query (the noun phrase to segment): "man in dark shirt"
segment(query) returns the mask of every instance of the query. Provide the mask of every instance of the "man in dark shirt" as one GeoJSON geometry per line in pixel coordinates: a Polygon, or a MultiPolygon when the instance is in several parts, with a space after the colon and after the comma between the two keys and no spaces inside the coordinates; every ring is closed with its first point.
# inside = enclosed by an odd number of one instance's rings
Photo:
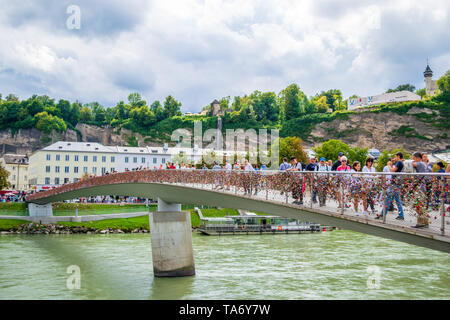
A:
{"type": "Polygon", "coordinates": [[[306,166],[305,171],[315,171],[317,170],[316,167],[317,166],[316,159],[315,157],[311,157],[310,159],[310,163],[306,166]]]}
{"type": "Polygon", "coordinates": [[[344,156],[344,153],[342,152],[341,151],[338,155],[338,159],[332,166],[331,171],[337,171],[337,168],[341,165],[341,161],[340,161],[342,156],[344,156]]]}

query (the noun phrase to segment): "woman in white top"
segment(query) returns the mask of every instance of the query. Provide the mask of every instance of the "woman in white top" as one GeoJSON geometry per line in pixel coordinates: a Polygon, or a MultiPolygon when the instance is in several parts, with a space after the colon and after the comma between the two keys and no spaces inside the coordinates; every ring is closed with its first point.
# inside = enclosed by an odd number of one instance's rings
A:
{"type": "MultiPolygon", "coordinates": [[[[365,183],[365,189],[366,196],[363,202],[364,211],[364,215],[365,215],[369,214],[367,210],[369,205],[370,205],[372,213],[374,213],[375,212],[373,196],[373,192],[372,188],[374,179],[370,176],[369,175],[364,179],[365,183]]],[[[362,172],[376,172],[376,171],[373,165],[374,161],[374,159],[370,157],[366,159],[365,167],[364,165],[362,172]]]]}

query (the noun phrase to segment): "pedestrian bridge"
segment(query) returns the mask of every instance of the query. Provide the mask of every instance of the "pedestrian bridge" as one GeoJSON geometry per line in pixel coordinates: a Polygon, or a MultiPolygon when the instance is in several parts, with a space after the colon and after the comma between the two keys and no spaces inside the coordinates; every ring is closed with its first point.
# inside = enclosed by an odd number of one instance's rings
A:
{"type": "Polygon", "coordinates": [[[378,174],[357,174],[298,172],[260,171],[186,170],[144,170],[119,173],[90,178],[26,196],[27,202],[42,205],[60,201],[99,195],[132,196],[144,198],[158,199],[166,204],[186,204],[214,206],[262,212],[279,216],[313,222],[400,241],[441,251],[450,252],[450,237],[445,219],[445,192],[450,178],[450,174],[397,174],[402,179],[401,190],[405,220],[395,220],[397,214],[389,212],[380,219],[374,219],[382,210],[392,182],[392,175],[378,174]],[[353,208],[356,199],[362,209],[364,201],[371,200],[374,205],[375,212],[364,216],[361,209],[357,216],[353,208]],[[411,228],[416,224],[418,207],[422,206],[422,212],[428,219],[429,227],[423,229],[411,228]],[[293,204],[293,196],[301,190],[303,197],[303,205],[293,204]],[[325,207],[315,203],[314,194],[325,199],[325,207]],[[344,205],[338,207],[339,197],[344,205]],[[421,187],[425,192],[418,192],[421,187]]]}

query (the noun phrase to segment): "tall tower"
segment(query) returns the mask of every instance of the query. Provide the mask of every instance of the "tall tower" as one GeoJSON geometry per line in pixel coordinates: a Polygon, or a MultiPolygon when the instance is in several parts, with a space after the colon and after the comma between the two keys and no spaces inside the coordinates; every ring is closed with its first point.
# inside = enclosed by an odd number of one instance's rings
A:
{"type": "Polygon", "coordinates": [[[426,94],[427,96],[431,96],[434,95],[435,88],[436,86],[434,81],[432,80],[433,72],[430,67],[428,63],[425,71],[424,72],[425,81],[426,87],[426,94]]]}

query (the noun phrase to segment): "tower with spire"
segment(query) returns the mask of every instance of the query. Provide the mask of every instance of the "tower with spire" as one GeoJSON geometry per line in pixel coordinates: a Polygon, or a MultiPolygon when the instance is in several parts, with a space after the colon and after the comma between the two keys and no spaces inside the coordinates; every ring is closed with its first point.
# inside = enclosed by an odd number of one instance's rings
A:
{"type": "Polygon", "coordinates": [[[437,90],[437,86],[436,81],[432,80],[433,72],[431,69],[427,59],[427,66],[423,74],[424,74],[426,87],[426,95],[428,96],[432,96],[434,95],[436,90],[437,90]]]}

